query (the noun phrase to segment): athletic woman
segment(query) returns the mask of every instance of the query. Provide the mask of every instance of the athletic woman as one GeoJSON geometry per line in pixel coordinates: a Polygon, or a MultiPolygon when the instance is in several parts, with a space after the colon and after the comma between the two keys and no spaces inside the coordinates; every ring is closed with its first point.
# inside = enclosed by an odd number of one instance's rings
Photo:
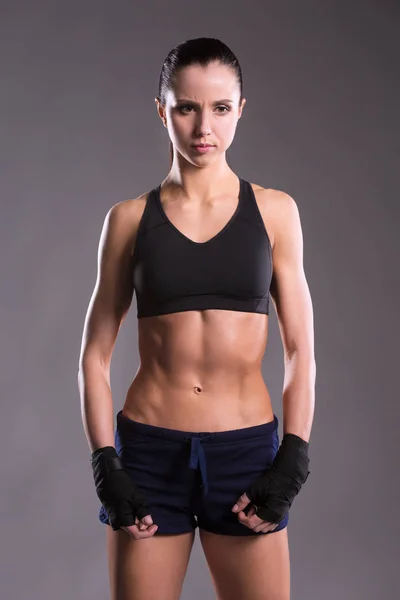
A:
{"type": "Polygon", "coordinates": [[[162,67],[156,103],[158,114],[170,137],[171,168],[162,183],[141,196],[114,204],[106,215],[99,244],[97,280],[85,321],[78,376],[84,429],[89,445],[101,523],[106,524],[111,600],[179,600],[197,527],[218,600],[290,600],[288,529],[289,509],[309,474],[308,448],[314,409],[315,366],[312,304],[303,266],[303,245],[299,211],[293,198],[284,192],[248,182],[232,170],[225,159],[245,104],[240,64],[230,49],[216,38],[200,38],[181,43],[169,53],[162,67]],[[117,335],[136,291],[140,366],[128,390],[122,410],[117,413],[115,431],[109,368],[117,335]],[[267,342],[270,298],[277,315],[284,351],[283,436],[280,444],[277,419],[261,369],[267,342]]]}

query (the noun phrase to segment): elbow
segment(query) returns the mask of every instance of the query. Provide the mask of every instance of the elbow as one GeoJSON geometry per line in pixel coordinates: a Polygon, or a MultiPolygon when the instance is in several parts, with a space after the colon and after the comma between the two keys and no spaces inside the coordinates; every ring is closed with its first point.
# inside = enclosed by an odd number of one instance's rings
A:
{"type": "Polygon", "coordinates": [[[305,365],[316,375],[316,363],[314,351],[307,348],[297,346],[286,350],[284,356],[285,364],[293,364],[293,362],[300,362],[305,365]]]}
{"type": "Polygon", "coordinates": [[[94,369],[103,371],[109,374],[110,370],[110,364],[111,360],[104,360],[104,357],[97,353],[89,352],[82,355],[78,363],[78,381],[83,377],[85,373],[94,369]]]}

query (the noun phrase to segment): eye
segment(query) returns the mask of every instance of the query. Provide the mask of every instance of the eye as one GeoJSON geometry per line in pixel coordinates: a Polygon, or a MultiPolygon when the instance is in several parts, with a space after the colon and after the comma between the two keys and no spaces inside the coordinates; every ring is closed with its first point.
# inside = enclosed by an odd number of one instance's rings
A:
{"type": "MultiPolygon", "coordinates": [[[[189,114],[184,110],[187,109],[193,109],[193,106],[191,105],[183,105],[177,108],[183,114],[189,114]]],[[[225,109],[219,113],[221,114],[225,114],[225,113],[230,111],[231,109],[228,107],[224,105],[220,105],[215,108],[220,109],[225,109]]]]}
{"type": "Polygon", "coordinates": [[[190,109],[194,108],[192,106],[188,105],[183,105],[179,107],[178,106],[178,110],[182,113],[185,114],[184,109],[188,108],[190,109]]]}

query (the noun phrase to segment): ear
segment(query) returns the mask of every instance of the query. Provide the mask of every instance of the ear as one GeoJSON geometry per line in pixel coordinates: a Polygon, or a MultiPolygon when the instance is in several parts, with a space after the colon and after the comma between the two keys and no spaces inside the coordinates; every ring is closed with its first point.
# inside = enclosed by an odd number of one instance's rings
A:
{"type": "Polygon", "coordinates": [[[156,96],[155,100],[157,107],[157,111],[164,125],[165,127],[166,125],[166,119],[165,112],[165,108],[160,102],[159,98],[157,97],[156,96]]]}
{"type": "Polygon", "coordinates": [[[239,111],[239,118],[241,117],[243,109],[247,101],[244,97],[242,100],[242,101],[239,111]]]}

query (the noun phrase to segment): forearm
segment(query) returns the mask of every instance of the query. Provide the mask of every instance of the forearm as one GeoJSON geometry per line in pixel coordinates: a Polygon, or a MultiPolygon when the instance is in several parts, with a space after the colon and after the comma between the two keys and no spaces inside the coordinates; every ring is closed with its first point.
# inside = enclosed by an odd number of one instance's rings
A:
{"type": "Polygon", "coordinates": [[[285,370],[283,390],[283,433],[293,433],[309,443],[314,413],[315,394],[316,367],[314,357],[304,352],[299,351],[292,354],[290,358],[286,358],[285,363],[285,370]]]}
{"type": "Polygon", "coordinates": [[[80,396],[82,422],[91,453],[96,449],[106,446],[115,446],[114,437],[114,422],[112,395],[111,391],[109,371],[103,367],[96,359],[86,359],[80,366],[78,374],[78,384],[80,396]]]}

